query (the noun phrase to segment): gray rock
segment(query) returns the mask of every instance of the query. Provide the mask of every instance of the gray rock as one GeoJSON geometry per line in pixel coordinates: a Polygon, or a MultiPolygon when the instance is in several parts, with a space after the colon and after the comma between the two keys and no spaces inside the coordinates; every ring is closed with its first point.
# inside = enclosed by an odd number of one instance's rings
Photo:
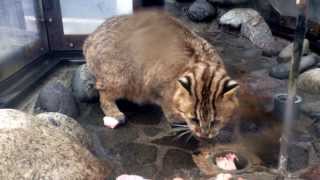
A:
{"type": "MultiPolygon", "coordinates": [[[[283,63],[279,64],[271,69],[269,73],[269,75],[275,78],[282,79],[287,79],[289,75],[290,68],[290,64],[289,62],[287,63],[283,63]]],[[[314,54],[310,54],[310,55],[302,57],[300,64],[299,71],[300,72],[302,72],[310,68],[315,65],[317,61],[316,60],[316,55],[314,54]]]]}
{"type": "Polygon", "coordinates": [[[86,102],[97,101],[99,97],[98,91],[95,88],[95,78],[89,71],[85,63],[84,65],[81,65],[75,72],[72,81],[72,90],[74,95],[78,100],[82,102],[86,102]]]}
{"type": "Polygon", "coordinates": [[[196,167],[195,163],[193,161],[191,154],[185,152],[177,149],[171,149],[167,151],[168,152],[164,155],[163,162],[163,167],[162,171],[169,175],[174,174],[178,170],[185,169],[190,170],[196,167]]]}
{"type": "Polygon", "coordinates": [[[144,166],[144,165],[153,163],[156,161],[157,157],[157,148],[154,146],[136,143],[121,143],[117,145],[118,153],[120,154],[123,166],[124,167],[129,171],[136,171],[144,166]],[[133,163],[136,166],[132,166],[133,163]]]}
{"type": "Polygon", "coordinates": [[[216,4],[229,5],[236,5],[246,3],[249,1],[247,0],[208,0],[208,2],[216,4]]]}
{"type": "Polygon", "coordinates": [[[309,153],[307,149],[303,147],[297,145],[291,144],[288,148],[288,169],[291,173],[292,172],[306,168],[307,168],[309,161],[309,153]]]}
{"type": "Polygon", "coordinates": [[[274,39],[272,35],[271,31],[269,27],[262,17],[260,15],[256,17],[241,25],[241,34],[245,37],[249,39],[254,45],[268,52],[268,54],[275,54],[276,52],[274,53],[270,51],[276,51],[273,49],[274,43],[274,39]]]}
{"type": "MultiPolygon", "coordinates": [[[[280,63],[289,62],[291,59],[293,52],[293,43],[291,43],[282,50],[281,51],[278,57],[277,61],[280,63]]],[[[306,39],[305,38],[303,45],[303,55],[304,55],[308,54],[310,50],[309,49],[309,41],[306,39]]]]}
{"type": "Polygon", "coordinates": [[[271,31],[269,27],[260,14],[256,11],[252,9],[244,8],[237,8],[229,11],[222,16],[221,17],[219,21],[221,25],[228,25],[237,28],[241,27],[241,34],[245,37],[249,39],[254,45],[262,49],[268,53],[266,54],[270,54],[272,55],[277,53],[275,49],[274,48],[274,39],[272,35],[271,31]]]}
{"type": "Polygon", "coordinates": [[[197,0],[190,6],[187,12],[188,17],[192,20],[198,22],[211,20],[209,19],[213,18],[216,14],[216,8],[214,7],[209,3],[205,0],[197,0]]]}
{"type": "Polygon", "coordinates": [[[320,122],[318,119],[318,122],[313,124],[314,125],[310,126],[309,130],[312,135],[316,138],[319,139],[320,137],[320,122]]]}
{"type": "Polygon", "coordinates": [[[316,68],[307,71],[301,74],[298,79],[298,88],[306,92],[313,94],[320,94],[320,68],[316,68]]]}
{"type": "Polygon", "coordinates": [[[35,117],[16,110],[2,109],[4,110],[0,110],[0,120],[2,124],[10,123],[7,125],[3,125],[0,131],[0,170],[0,179],[6,179],[10,180],[17,179],[82,179],[104,179],[110,175],[109,165],[105,163],[103,164],[98,160],[84,147],[76,141],[52,126],[46,126],[42,123],[35,117]],[[28,124],[28,126],[17,126],[18,123],[5,122],[4,119],[12,121],[24,122],[28,124]]]}
{"type": "Polygon", "coordinates": [[[252,9],[246,8],[236,8],[229,11],[220,17],[219,22],[219,23],[223,25],[227,25],[235,28],[239,28],[242,24],[247,22],[254,18],[256,18],[260,16],[258,12],[252,9]]]}
{"type": "Polygon", "coordinates": [[[70,90],[66,88],[60,83],[51,83],[47,85],[40,91],[36,104],[36,109],[38,109],[43,112],[58,112],[74,118],[76,118],[79,114],[79,109],[73,96],[70,90]]]}
{"type": "Polygon", "coordinates": [[[46,126],[48,126],[51,128],[57,129],[76,141],[78,142],[89,149],[93,148],[93,143],[91,138],[84,128],[82,128],[80,124],[75,120],[63,114],[59,113],[50,112],[48,113],[43,113],[39,114],[36,116],[38,120],[46,126]]]}

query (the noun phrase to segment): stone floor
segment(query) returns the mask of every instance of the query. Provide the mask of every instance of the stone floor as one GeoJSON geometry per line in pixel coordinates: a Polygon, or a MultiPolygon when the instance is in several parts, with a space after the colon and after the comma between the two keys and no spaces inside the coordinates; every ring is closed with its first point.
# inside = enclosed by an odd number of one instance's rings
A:
{"type": "MultiPolygon", "coordinates": [[[[130,115],[128,123],[116,129],[108,129],[102,125],[103,114],[98,103],[86,104],[80,104],[81,116],[76,120],[91,133],[95,143],[95,148],[93,153],[101,159],[111,162],[114,168],[113,178],[123,173],[136,174],[152,179],[170,179],[177,176],[187,179],[205,179],[209,178],[199,170],[192,159],[192,152],[205,143],[192,139],[186,144],[186,138],[177,139],[171,134],[169,125],[165,121],[159,108],[151,106],[137,108],[130,105],[124,105],[123,111],[129,107],[137,110],[135,114],[130,115]]],[[[272,110],[272,97],[275,93],[286,92],[287,81],[274,79],[268,75],[268,71],[276,62],[275,58],[265,57],[260,49],[253,46],[250,41],[242,37],[238,33],[220,28],[214,23],[193,23],[183,16],[187,4],[177,4],[170,1],[165,9],[176,15],[191,28],[212,43],[219,51],[231,76],[238,80],[242,86],[243,93],[249,95],[244,97],[244,101],[254,97],[266,112],[272,110]]],[[[299,92],[304,99],[302,107],[302,117],[295,124],[296,143],[293,147],[292,157],[300,157],[300,159],[292,159],[293,169],[299,170],[319,163],[320,149],[320,142],[316,139],[319,134],[320,128],[316,129],[312,128],[317,120],[311,118],[313,114],[320,112],[320,97],[299,92]],[[300,162],[308,161],[304,165],[300,162]]],[[[268,123],[273,123],[266,116],[257,121],[244,122],[247,141],[238,141],[256,149],[261,144],[259,155],[267,169],[263,168],[255,173],[238,175],[247,179],[276,179],[277,175],[272,170],[276,166],[278,147],[278,137],[273,137],[272,147],[266,142],[261,142],[260,135],[261,130],[253,131],[262,127],[269,128],[268,123]]],[[[48,83],[58,81],[69,87],[74,70],[79,66],[75,64],[60,64],[54,71],[38,83],[37,87],[28,93],[17,107],[25,111],[32,112],[35,100],[39,89],[48,83]]],[[[278,37],[277,42],[283,47],[288,43],[278,37]]],[[[253,103],[253,107],[259,106],[253,103]]],[[[223,142],[224,138],[217,142],[223,142]]]]}

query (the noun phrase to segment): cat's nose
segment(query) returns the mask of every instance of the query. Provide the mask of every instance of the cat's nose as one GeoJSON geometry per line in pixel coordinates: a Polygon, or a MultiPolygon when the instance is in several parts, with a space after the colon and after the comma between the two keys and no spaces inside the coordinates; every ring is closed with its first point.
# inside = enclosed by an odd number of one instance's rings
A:
{"type": "Polygon", "coordinates": [[[203,138],[208,138],[210,134],[208,130],[202,130],[200,134],[200,137],[203,138]]]}

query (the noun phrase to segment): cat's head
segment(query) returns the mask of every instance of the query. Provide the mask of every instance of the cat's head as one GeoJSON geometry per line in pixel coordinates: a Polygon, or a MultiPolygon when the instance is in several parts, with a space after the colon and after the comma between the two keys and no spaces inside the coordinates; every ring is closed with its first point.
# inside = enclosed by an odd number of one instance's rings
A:
{"type": "Polygon", "coordinates": [[[174,110],[187,124],[194,136],[202,138],[214,138],[224,126],[231,120],[236,108],[238,107],[238,100],[236,96],[236,92],[239,87],[238,83],[230,78],[222,65],[203,62],[195,64],[187,70],[177,79],[175,92],[173,96],[173,106],[174,110]]]}

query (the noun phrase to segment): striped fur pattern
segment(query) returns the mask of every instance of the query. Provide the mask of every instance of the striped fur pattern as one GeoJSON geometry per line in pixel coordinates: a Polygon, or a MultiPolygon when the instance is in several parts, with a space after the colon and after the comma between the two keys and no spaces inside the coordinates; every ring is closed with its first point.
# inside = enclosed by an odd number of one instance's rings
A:
{"type": "Polygon", "coordinates": [[[143,11],[133,15],[110,18],[88,37],[84,45],[84,52],[89,70],[96,76],[96,86],[99,91],[101,108],[107,116],[124,117],[115,104],[115,99],[124,98],[139,103],[154,103],[161,106],[166,117],[171,123],[177,124],[177,131],[182,130],[184,134],[190,133],[195,136],[206,138],[212,138],[217,135],[222,127],[231,120],[233,113],[237,106],[236,91],[239,85],[229,77],[217,52],[211,44],[188,29],[177,20],[164,12],[158,11],[143,11]]]}

